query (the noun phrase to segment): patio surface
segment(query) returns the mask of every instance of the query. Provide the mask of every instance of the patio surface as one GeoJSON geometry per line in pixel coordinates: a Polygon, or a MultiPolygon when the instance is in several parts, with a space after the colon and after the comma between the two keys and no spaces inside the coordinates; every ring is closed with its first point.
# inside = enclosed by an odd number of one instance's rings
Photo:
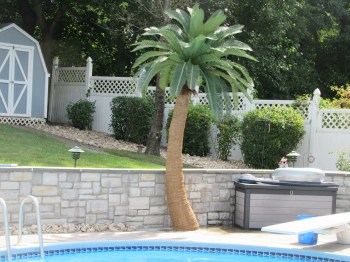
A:
{"type": "MultiPolygon", "coordinates": [[[[62,234],[43,234],[44,247],[47,244],[60,243],[94,241],[123,240],[170,240],[194,242],[200,242],[219,243],[249,245],[297,249],[329,253],[348,256],[350,262],[350,245],[337,244],[335,234],[325,235],[318,235],[318,241],[317,245],[306,245],[298,244],[297,235],[291,235],[275,234],[256,231],[235,229],[211,228],[203,228],[199,230],[190,232],[177,232],[169,230],[150,230],[127,232],[122,232],[84,233],[62,234]]],[[[11,236],[12,247],[38,247],[38,239],[37,235],[23,235],[23,242],[19,245],[14,244],[17,240],[16,236],[11,236]]],[[[4,250],[5,246],[5,240],[4,236],[0,236],[0,250],[4,250]]]]}

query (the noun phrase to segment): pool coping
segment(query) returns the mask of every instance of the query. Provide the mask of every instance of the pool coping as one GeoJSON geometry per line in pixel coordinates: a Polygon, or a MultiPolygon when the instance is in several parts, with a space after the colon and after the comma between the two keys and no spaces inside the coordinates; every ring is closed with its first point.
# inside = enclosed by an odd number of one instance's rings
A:
{"type": "MultiPolygon", "coordinates": [[[[349,256],[345,256],[306,250],[271,247],[266,247],[251,245],[243,245],[219,243],[199,242],[192,242],[161,240],[132,240],[127,241],[119,240],[111,240],[107,241],[79,242],[49,244],[45,246],[45,256],[52,256],[70,254],[88,253],[97,252],[126,251],[160,251],[183,252],[217,253],[262,257],[281,258],[291,259],[294,261],[311,261],[334,262],[346,262],[350,260],[349,256]]],[[[40,252],[38,247],[19,247],[12,250],[12,260],[40,257],[40,252]]],[[[5,251],[0,252],[0,261],[7,261],[5,251]]]]}
{"type": "MultiPolygon", "coordinates": [[[[197,231],[183,232],[176,232],[169,230],[158,231],[152,230],[125,232],[84,233],[60,234],[43,234],[45,251],[54,250],[58,248],[67,249],[68,245],[76,247],[89,247],[103,244],[112,245],[127,243],[158,243],[162,242],[177,243],[200,246],[205,245],[235,246],[236,247],[244,246],[246,248],[253,247],[257,250],[263,250],[267,248],[275,248],[286,251],[284,253],[303,254],[312,254],[310,256],[326,258],[330,261],[336,257],[336,261],[350,261],[350,245],[340,245],[335,242],[335,236],[329,235],[319,235],[318,245],[301,245],[297,243],[297,236],[274,234],[256,231],[245,230],[237,231],[224,230],[220,228],[210,228],[206,229],[201,229],[197,231]]],[[[37,235],[23,235],[23,243],[11,246],[13,255],[26,250],[29,252],[39,252],[38,239],[37,235]]],[[[0,254],[5,255],[5,248],[0,246],[0,254]]],[[[16,236],[11,236],[11,243],[15,243],[16,236]]],[[[2,238],[0,236],[0,244],[2,238]]]]}

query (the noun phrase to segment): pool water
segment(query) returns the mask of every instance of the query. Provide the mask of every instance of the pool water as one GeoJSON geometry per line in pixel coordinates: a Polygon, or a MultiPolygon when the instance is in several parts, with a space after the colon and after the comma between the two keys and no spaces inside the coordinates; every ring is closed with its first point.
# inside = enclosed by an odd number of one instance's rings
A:
{"type": "MultiPolygon", "coordinates": [[[[65,244],[57,244],[45,245],[45,258],[41,260],[38,248],[16,249],[12,254],[13,261],[20,262],[76,262],[117,262],[121,261],[126,262],[172,262],[182,261],[191,262],[204,261],[209,262],[213,261],[220,262],[226,261],[235,262],[295,262],[299,261],[322,262],[350,262],[350,257],[295,249],[268,248],[264,247],[243,245],[221,244],[190,242],[172,241],[117,241],[95,242],[85,242],[65,244]]],[[[5,257],[5,252],[0,252],[0,261],[7,261],[5,257]]]]}

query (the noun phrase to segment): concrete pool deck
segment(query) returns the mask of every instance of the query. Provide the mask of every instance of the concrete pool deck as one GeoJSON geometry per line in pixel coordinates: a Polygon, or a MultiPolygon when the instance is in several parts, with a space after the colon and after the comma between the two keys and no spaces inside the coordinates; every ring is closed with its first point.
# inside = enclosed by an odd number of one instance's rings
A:
{"type": "MultiPolygon", "coordinates": [[[[318,241],[317,245],[305,245],[299,244],[296,235],[291,235],[275,234],[249,230],[214,228],[203,228],[199,230],[188,232],[179,232],[168,230],[149,230],[126,232],[81,233],[63,234],[43,234],[43,238],[44,246],[48,244],[63,243],[94,241],[125,240],[155,240],[197,242],[219,243],[248,245],[296,249],[320,252],[349,256],[350,262],[350,245],[345,245],[336,243],[336,238],[335,234],[325,235],[318,235],[318,241]]],[[[11,235],[11,248],[22,247],[38,247],[38,235],[23,235],[23,241],[20,245],[16,245],[17,240],[17,236],[11,235]]],[[[5,237],[0,235],[0,249],[2,252],[5,248],[5,237]]]]}

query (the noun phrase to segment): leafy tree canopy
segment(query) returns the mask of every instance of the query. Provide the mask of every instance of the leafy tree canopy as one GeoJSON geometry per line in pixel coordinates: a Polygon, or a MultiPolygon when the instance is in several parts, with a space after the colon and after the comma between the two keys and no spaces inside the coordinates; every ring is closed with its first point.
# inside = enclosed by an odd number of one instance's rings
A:
{"type": "MultiPolygon", "coordinates": [[[[227,24],[244,24],[245,26],[241,39],[252,47],[259,64],[241,60],[253,76],[258,98],[292,98],[305,93],[311,93],[318,87],[325,98],[336,95],[329,87],[335,85],[340,86],[350,82],[350,25],[350,0],[248,0],[244,1],[232,0],[198,0],[207,14],[222,8],[227,16],[227,24]]],[[[0,23],[15,22],[30,34],[34,36],[41,42],[45,58],[50,67],[53,55],[59,55],[64,65],[82,65],[88,56],[93,57],[95,74],[126,76],[132,74],[131,67],[138,53],[132,53],[130,46],[141,33],[141,29],[148,26],[159,26],[163,19],[162,0],[138,0],[113,1],[103,0],[0,0],[0,23]]],[[[172,0],[172,7],[182,8],[193,5],[194,0],[172,0]]]]}

